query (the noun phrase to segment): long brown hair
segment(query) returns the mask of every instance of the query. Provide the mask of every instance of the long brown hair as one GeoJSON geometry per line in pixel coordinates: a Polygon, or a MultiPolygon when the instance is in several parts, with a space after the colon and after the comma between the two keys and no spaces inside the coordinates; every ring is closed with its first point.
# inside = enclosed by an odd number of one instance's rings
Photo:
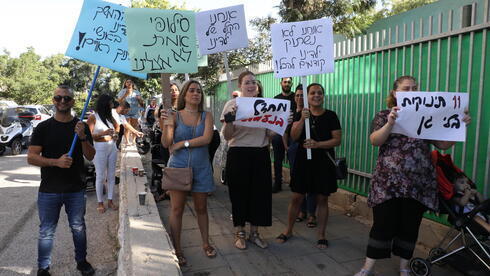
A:
{"type": "Polygon", "coordinates": [[[183,110],[185,107],[185,97],[189,89],[190,85],[194,83],[198,85],[201,91],[201,100],[199,104],[198,105],[198,111],[200,112],[204,111],[203,105],[204,97],[204,92],[201,85],[198,81],[194,80],[188,80],[184,85],[181,92],[179,95],[177,102],[177,110],[183,110]]]}
{"type": "Polygon", "coordinates": [[[397,106],[396,97],[395,99],[394,92],[398,90],[399,85],[405,80],[411,80],[416,83],[417,83],[416,79],[412,76],[406,75],[404,76],[402,76],[396,79],[393,84],[393,88],[389,93],[388,97],[386,99],[387,107],[390,108],[397,106]]]}

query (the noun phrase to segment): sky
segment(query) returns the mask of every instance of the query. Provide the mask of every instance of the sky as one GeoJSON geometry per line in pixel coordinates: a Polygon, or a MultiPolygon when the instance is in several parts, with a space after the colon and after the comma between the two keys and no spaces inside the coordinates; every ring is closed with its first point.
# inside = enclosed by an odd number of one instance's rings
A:
{"type": "MultiPolygon", "coordinates": [[[[2,14],[0,17],[0,54],[6,49],[13,58],[26,51],[27,47],[33,46],[36,53],[43,57],[65,52],[76,24],[84,0],[17,0],[15,1],[2,1],[2,14]]],[[[270,15],[277,18],[278,9],[274,7],[279,5],[280,0],[185,0],[188,9],[209,10],[233,5],[244,4],[247,21],[254,17],[264,17],[270,15]]],[[[128,4],[130,0],[110,0],[112,2],[128,4]]],[[[254,36],[253,32],[248,26],[247,30],[249,38],[254,36]]],[[[173,4],[183,2],[178,0],[169,0],[173,4]]]]}

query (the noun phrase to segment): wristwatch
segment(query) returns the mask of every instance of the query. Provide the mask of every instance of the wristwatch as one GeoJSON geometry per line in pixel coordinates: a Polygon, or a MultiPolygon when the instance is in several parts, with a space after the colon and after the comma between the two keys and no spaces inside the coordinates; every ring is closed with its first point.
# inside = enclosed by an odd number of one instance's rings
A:
{"type": "Polygon", "coordinates": [[[79,137],[79,140],[82,142],[87,141],[87,137],[83,138],[83,139],[79,137]]]}
{"type": "Polygon", "coordinates": [[[184,144],[185,148],[188,148],[190,145],[189,141],[187,140],[183,142],[185,143],[184,144]]]}

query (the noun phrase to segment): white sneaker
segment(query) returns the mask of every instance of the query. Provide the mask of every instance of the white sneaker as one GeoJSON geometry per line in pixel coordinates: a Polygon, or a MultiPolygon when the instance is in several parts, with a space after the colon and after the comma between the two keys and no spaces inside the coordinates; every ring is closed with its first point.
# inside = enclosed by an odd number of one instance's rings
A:
{"type": "Polygon", "coordinates": [[[374,276],[377,275],[373,272],[369,270],[363,269],[362,269],[353,276],[374,276]]]}

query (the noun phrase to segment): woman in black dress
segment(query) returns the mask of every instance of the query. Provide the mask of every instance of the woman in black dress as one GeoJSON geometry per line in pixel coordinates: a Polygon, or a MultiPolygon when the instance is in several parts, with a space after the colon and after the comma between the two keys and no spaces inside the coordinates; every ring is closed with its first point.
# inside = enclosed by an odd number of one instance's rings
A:
{"type": "Polygon", "coordinates": [[[307,89],[307,93],[309,109],[305,108],[295,116],[293,125],[291,131],[291,138],[299,142],[299,145],[295,160],[291,182],[292,197],[288,209],[288,228],[276,238],[277,242],[282,243],[286,242],[292,235],[293,227],[305,194],[308,193],[313,193],[317,194],[317,213],[319,225],[317,247],[323,249],[328,247],[328,242],[325,237],[325,233],[328,216],[328,196],[337,190],[337,186],[335,172],[335,166],[328,156],[329,153],[333,159],[335,155],[334,147],[339,146],[341,142],[341,138],[342,134],[339,120],[335,112],[323,108],[324,98],[324,89],[319,83],[311,83],[307,89]],[[310,118],[311,130],[311,139],[306,139],[304,124],[306,118],[310,118]],[[307,160],[307,149],[312,149],[312,160],[307,160]]]}

